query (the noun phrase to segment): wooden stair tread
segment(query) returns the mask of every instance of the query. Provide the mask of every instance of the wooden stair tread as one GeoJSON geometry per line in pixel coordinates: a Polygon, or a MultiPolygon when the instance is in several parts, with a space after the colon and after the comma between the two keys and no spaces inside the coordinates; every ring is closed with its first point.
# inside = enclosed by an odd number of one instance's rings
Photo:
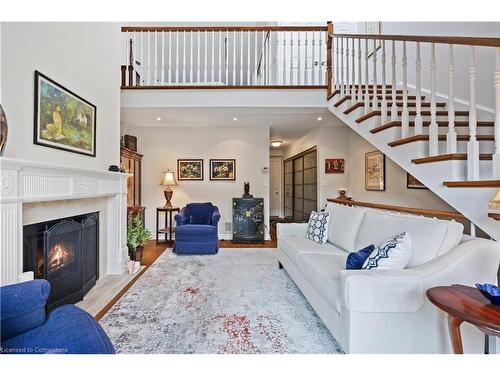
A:
{"type": "MultiPolygon", "coordinates": [[[[377,110],[378,111],[372,111],[364,115],[356,120],[357,123],[360,123],[372,117],[379,116],[381,116],[381,111],[377,110]]],[[[455,116],[468,116],[470,112],[466,111],[455,111],[455,116]]],[[[448,116],[448,111],[446,110],[438,110],[440,111],[436,111],[436,115],[439,116],[448,116]]],[[[432,112],[428,111],[421,111],[421,115],[424,116],[430,116],[432,112]]],[[[409,115],[412,116],[416,116],[416,111],[409,111],[409,115]]],[[[402,111],[398,110],[398,115],[400,116],[402,115],[402,111]]],[[[387,115],[390,116],[390,110],[388,107],[388,111],[387,115]]]]}
{"type": "MultiPolygon", "coordinates": [[[[347,109],[342,113],[347,114],[348,114],[354,110],[361,107],[364,107],[364,102],[358,102],[354,104],[354,105],[347,109]]],[[[436,107],[445,107],[447,104],[443,102],[438,102],[437,104],[436,102],[436,107]]],[[[408,108],[413,108],[417,105],[413,102],[408,102],[407,105],[408,108]]],[[[422,102],[421,105],[423,107],[430,107],[430,103],[428,102],[422,102]]],[[[397,100],[396,105],[399,107],[403,107],[403,102],[397,100]]],[[[390,112],[390,107],[392,106],[392,102],[388,102],[387,104],[388,110],[388,115],[390,112]]],[[[378,107],[381,107],[381,103],[378,103],[378,107]]]]}
{"type": "MultiPolygon", "coordinates": [[[[392,127],[401,127],[401,121],[391,121],[387,123],[374,128],[369,131],[374,134],[392,127]]],[[[477,124],[478,127],[494,127],[494,122],[484,121],[478,121],[477,124]]],[[[455,127],[468,127],[468,122],[455,122],[455,127]]],[[[437,121],[438,127],[448,127],[448,121],[437,121]]],[[[424,121],[422,125],[426,127],[430,125],[430,121],[424,121]]],[[[410,121],[409,124],[410,127],[414,127],[414,121],[410,121]]]]}
{"type": "Polygon", "coordinates": [[[477,180],[475,181],[447,181],[443,182],[443,186],[444,185],[451,188],[460,188],[464,187],[479,188],[500,188],[500,180],[477,180]]]}
{"type": "Polygon", "coordinates": [[[488,213],[488,217],[489,217],[495,220],[499,221],[500,219],[500,213],[490,213],[492,212],[488,213]]]}
{"type": "MultiPolygon", "coordinates": [[[[429,141],[429,135],[423,134],[425,135],[416,135],[400,139],[389,143],[389,146],[393,147],[419,141],[429,141]]],[[[476,138],[479,141],[494,141],[494,135],[477,135],[476,138]]],[[[469,141],[470,137],[469,135],[457,135],[457,141],[469,141]]],[[[446,141],[448,137],[444,134],[440,134],[442,135],[438,135],[438,141],[446,141]]]]}
{"type": "MultiPolygon", "coordinates": [[[[455,160],[467,160],[467,153],[454,153],[452,154],[445,154],[433,156],[414,159],[413,158],[412,163],[417,164],[422,164],[435,162],[455,160]]],[[[492,154],[480,154],[480,160],[492,160],[492,154]]]]}

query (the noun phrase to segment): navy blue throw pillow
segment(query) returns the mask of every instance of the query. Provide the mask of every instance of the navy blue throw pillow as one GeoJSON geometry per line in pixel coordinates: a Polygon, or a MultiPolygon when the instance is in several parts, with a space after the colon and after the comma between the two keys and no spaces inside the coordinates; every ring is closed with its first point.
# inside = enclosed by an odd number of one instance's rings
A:
{"type": "Polygon", "coordinates": [[[348,255],[346,262],[346,269],[361,269],[363,265],[366,260],[374,250],[375,246],[372,244],[356,252],[353,252],[348,255]]]}
{"type": "Polygon", "coordinates": [[[190,218],[190,224],[198,224],[209,225],[210,218],[206,216],[195,216],[191,215],[190,218]]]}

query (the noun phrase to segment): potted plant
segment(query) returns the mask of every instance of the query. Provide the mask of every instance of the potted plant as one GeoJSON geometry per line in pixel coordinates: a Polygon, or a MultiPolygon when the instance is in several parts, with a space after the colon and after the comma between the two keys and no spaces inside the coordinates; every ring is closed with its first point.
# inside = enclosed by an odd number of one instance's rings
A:
{"type": "Polygon", "coordinates": [[[133,218],[132,227],[128,229],[127,234],[127,243],[129,250],[129,255],[132,260],[137,261],[141,261],[142,257],[143,250],[143,246],[151,237],[151,232],[143,227],[141,217],[138,215],[133,218]]]}

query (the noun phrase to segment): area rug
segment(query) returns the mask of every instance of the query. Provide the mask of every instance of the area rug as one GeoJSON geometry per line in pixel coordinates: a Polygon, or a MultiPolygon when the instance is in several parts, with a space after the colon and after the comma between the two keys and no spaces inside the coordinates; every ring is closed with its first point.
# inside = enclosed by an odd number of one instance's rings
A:
{"type": "Polygon", "coordinates": [[[275,249],[221,249],[218,254],[209,256],[177,256],[167,249],[144,274],[99,321],[119,353],[229,353],[233,354],[256,353],[342,353],[339,345],[297,288],[284,269],[279,270],[275,249]]]}

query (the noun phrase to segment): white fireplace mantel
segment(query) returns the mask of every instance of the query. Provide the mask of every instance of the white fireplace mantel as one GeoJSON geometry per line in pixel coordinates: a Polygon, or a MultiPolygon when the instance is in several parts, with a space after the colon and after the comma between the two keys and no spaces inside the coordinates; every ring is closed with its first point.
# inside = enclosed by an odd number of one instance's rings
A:
{"type": "Polygon", "coordinates": [[[127,180],[128,174],[114,172],[59,166],[36,162],[10,158],[0,157],[0,285],[15,283],[23,270],[23,205],[29,203],[95,198],[107,198],[106,227],[106,242],[107,274],[120,274],[124,272],[125,264],[128,259],[128,251],[126,243],[126,222],[127,180]]]}

